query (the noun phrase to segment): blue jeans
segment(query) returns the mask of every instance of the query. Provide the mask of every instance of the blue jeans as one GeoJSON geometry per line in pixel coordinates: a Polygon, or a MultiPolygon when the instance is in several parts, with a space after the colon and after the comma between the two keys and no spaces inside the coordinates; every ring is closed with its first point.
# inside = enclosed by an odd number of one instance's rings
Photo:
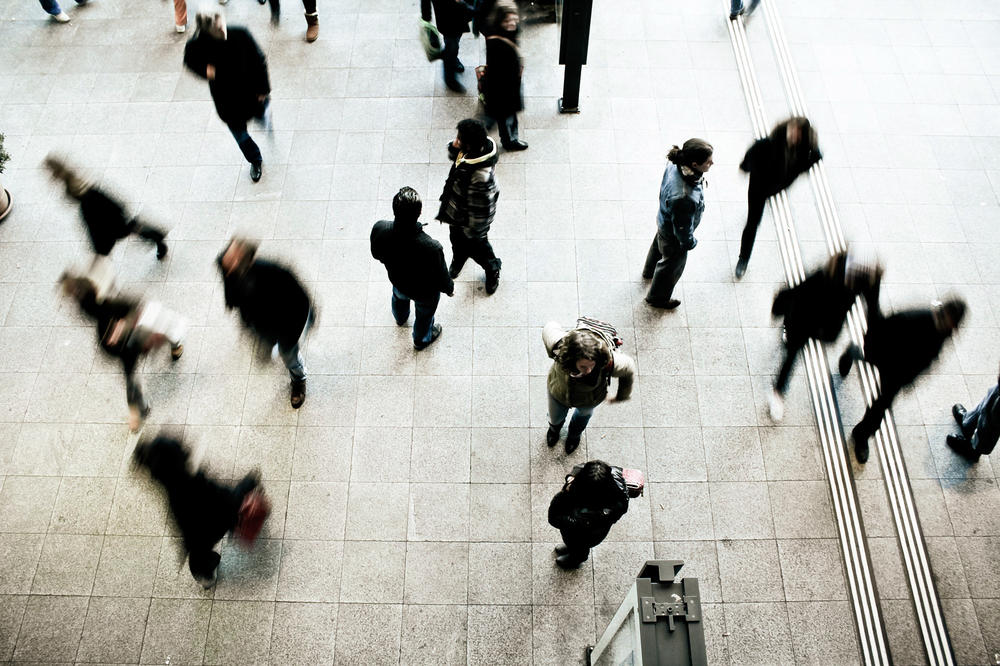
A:
{"type": "Polygon", "coordinates": [[[995,421],[994,415],[997,411],[996,401],[1000,399],[1000,383],[988,391],[985,397],[975,409],[968,411],[961,425],[962,432],[969,440],[973,450],[983,455],[988,455],[993,451],[1000,436],[1000,424],[995,421]]]}
{"type": "Polygon", "coordinates": [[[453,36],[443,35],[444,48],[442,54],[442,61],[445,81],[457,81],[457,69],[459,60],[458,55],[461,35],[453,36]]]}
{"type": "Polygon", "coordinates": [[[414,343],[419,345],[431,343],[434,320],[434,315],[440,299],[440,294],[436,294],[430,299],[420,301],[412,299],[393,287],[392,292],[391,309],[397,324],[401,325],[405,324],[409,316],[411,299],[414,303],[415,317],[412,336],[414,343]]]}
{"type": "MultiPolygon", "coordinates": [[[[549,392],[548,397],[549,427],[555,431],[560,431],[568,413],[571,408],[556,400],[549,392]]],[[[597,406],[590,407],[576,407],[570,421],[568,433],[570,437],[574,436],[578,437],[585,429],[597,406]]]]}
{"type": "MultiPolygon", "coordinates": [[[[62,10],[57,0],[39,0],[41,7],[48,13],[54,16],[60,14],[62,10]]],[[[78,4],[83,4],[88,0],[76,0],[78,4]]]]}

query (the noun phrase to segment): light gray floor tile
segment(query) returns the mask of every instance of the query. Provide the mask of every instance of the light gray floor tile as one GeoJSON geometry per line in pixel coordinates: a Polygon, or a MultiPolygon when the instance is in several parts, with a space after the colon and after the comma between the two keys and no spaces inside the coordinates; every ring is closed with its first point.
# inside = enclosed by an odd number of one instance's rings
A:
{"type": "Polygon", "coordinates": [[[344,534],[348,495],[348,484],[341,482],[330,483],[308,482],[292,482],[290,486],[284,534],[286,539],[304,539],[333,540],[342,539],[344,534]]]}
{"type": "Polygon", "coordinates": [[[90,535],[51,534],[46,537],[35,573],[31,589],[34,595],[87,595],[91,594],[100,554],[103,537],[90,535]]]}
{"type": "Polygon", "coordinates": [[[469,583],[468,598],[470,604],[530,604],[532,599],[532,545],[527,543],[469,543],[469,583]]]}
{"type": "Polygon", "coordinates": [[[470,606],[468,620],[468,664],[521,664],[530,658],[532,626],[532,606],[470,606]]]}
{"type": "Polygon", "coordinates": [[[155,599],[150,604],[145,636],[142,643],[141,663],[159,663],[169,658],[194,663],[202,663],[212,610],[212,602],[207,600],[189,600],[155,599]]]}
{"type": "Polygon", "coordinates": [[[449,483],[411,483],[410,488],[410,507],[407,538],[412,541],[466,541],[469,535],[470,489],[469,485],[449,483]]]}
{"type": "MultiPolygon", "coordinates": [[[[7,595],[25,594],[29,592],[45,539],[45,534],[2,534],[0,538],[0,554],[6,564],[0,575],[0,593],[7,595]]],[[[14,635],[11,639],[13,645],[14,635]]]]}
{"type": "Polygon", "coordinates": [[[724,605],[726,628],[729,633],[727,640],[731,663],[742,664],[767,663],[772,664],[793,664],[794,659],[788,620],[784,603],[741,603],[724,605]]]}
{"type": "Polygon", "coordinates": [[[282,548],[280,571],[278,575],[277,600],[284,601],[334,602],[338,601],[341,566],[343,558],[343,541],[285,541],[282,548]]]}
{"type": "Polygon", "coordinates": [[[341,601],[345,603],[362,603],[375,600],[381,603],[403,603],[403,588],[399,583],[404,580],[407,544],[399,542],[376,542],[346,541],[344,547],[344,555],[340,594],[341,601]]]}
{"type": "Polygon", "coordinates": [[[767,483],[761,482],[719,482],[710,484],[711,504],[716,537],[723,539],[764,539],[773,538],[775,534],[767,483]],[[753,507],[749,512],[746,507],[753,507]]]}
{"type": "Polygon", "coordinates": [[[338,608],[336,604],[298,603],[276,603],[274,607],[270,648],[270,664],[298,664],[329,663],[333,661],[336,637],[338,608]]]}
{"type": "Polygon", "coordinates": [[[409,483],[359,483],[355,482],[350,485],[345,538],[353,540],[376,539],[374,540],[406,540],[409,511],[409,483]]]}
{"type": "Polygon", "coordinates": [[[268,648],[271,636],[274,605],[266,602],[238,601],[215,601],[212,605],[211,616],[205,649],[205,663],[244,663],[259,658],[268,648]]]}
{"type": "Polygon", "coordinates": [[[147,598],[128,598],[94,597],[90,601],[76,659],[83,662],[137,663],[140,658],[144,632],[151,601],[147,598]]]}
{"type": "Polygon", "coordinates": [[[530,514],[530,487],[526,484],[472,484],[470,496],[470,541],[514,542],[531,540],[530,514]]]}
{"type": "Polygon", "coordinates": [[[65,477],[62,481],[52,514],[49,529],[51,533],[104,534],[116,482],[113,478],[65,477]]]}
{"type": "Polygon", "coordinates": [[[135,537],[109,536],[104,538],[92,594],[103,596],[128,597],[146,597],[152,594],[161,548],[161,539],[157,537],[135,537]]]}
{"type": "Polygon", "coordinates": [[[89,599],[77,596],[41,596],[30,596],[24,610],[16,647],[13,657],[15,661],[70,661],[75,658],[81,637],[89,599]]]}
{"type": "Polygon", "coordinates": [[[338,618],[335,664],[398,664],[400,651],[400,632],[402,624],[402,605],[370,603],[368,604],[340,604],[338,612],[338,618]]]}

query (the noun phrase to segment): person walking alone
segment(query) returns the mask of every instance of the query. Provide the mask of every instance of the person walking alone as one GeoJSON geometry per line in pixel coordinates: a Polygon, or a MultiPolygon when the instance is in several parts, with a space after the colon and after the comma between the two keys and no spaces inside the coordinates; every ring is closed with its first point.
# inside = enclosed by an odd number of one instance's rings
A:
{"type": "Polygon", "coordinates": [[[953,404],[952,413],[961,430],[961,436],[948,435],[946,441],[948,446],[971,462],[975,462],[982,455],[989,455],[995,447],[1000,436],[1000,375],[998,375],[998,384],[992,387],[976,408],[969,412],[962,404],[953,404]]]}
{"type": "Polygon", "coordinates": [[[487,116],[497,123],[502,147],[509,151],[520,151],[528,148],[528,144],[519,140],[517,113],[523,109],[522,82],[523,65],[517,43],[519,19],[517,5],[510,0],[501,0],[496,3],[492,27],[486,38],[486,79],[485,108],[487,116]]]}
{"type": "Polygon", "coordinates": [[[735,279],[741,279],[746,271],[767,199],[788,188],[799,175],[807,171],[822,158],[818,145],[817,134],[806,117],[792,117],[776,126],[768,136],[758,140],[748,149],[739,167],[743,171],[750,174],[748,190],[748,210],[747,219],[742,235],[740,252],[735,271],[735,279]]]}
{"type": "Polygon", "coordinates": [[[270,86],[265,56],[250,33],[244,28],[228,27],[222,11],[216,8],[200,10],[196,16],[196,32],[185,48],[184,63],[194,74],[208,80],[211,94],[220,119],[227,125],[250,166],[250,178],[257,183],[262,175],[262,157],[259,147],[250,136],[246,126],[250,119],[258,119],[269,132],[272,128],[269,104],[270,86]]]}
{"type": "Polygon", "coordinates": [[[548,512],[548,523],[560,531],[564,543],[556,547],[556,564],[564,569],[575,569],[588,559],[590,549],[601,543],[607,536],[612,526],[627,512],[629,499],[628,492],[621,470],[599,460],[593,460],[573,469],[575,474],[566,475],[564,487],[551,500],[548,512]]]}
{"type": "Polygon", "coordinates": [[[442,58],[444,82],[449,89],[458,93],[465,93],[466,89],[458,80],[457,75],[466,70],[458,57],[461,36],[470,31],[469,23],[474,13],[474,3],[467,0],[421,0],[421,14],[424,21],[430,22],[432,18],[431,10],[432,6],[437,27],[442,36],[444,43],[442,58]]]}
{"type": "Polygon", "coordinates": [[[417,192],[409,187],[402,187],[393,199],[394,221],[378,221],[371,230],[371,255],[385,265],[392,287],[391,311],[398,325],[405,325],[409,315],[410,301],[414,301],[415,315],[413,330],[413,343],[416,350],[423,350],[441,336],[442,326],[434,323],[434,315],[442,293],[453,297],[454,283],[448,272],[441,244],[425,233],[419,219],[423,205],[417,192]]]}
{"type": "Polygon", "coordinates": [[[474,119],[466,119],[458,123],[456,139],[447,147],[452,164],[440,199],[441,205],[436,219],[450,225],[450,238],[453,256],[449,269],[450,278],[457,278],[468,259],[471,258],[485,270],[485,292],[491,295],[498,289],[502,261],[496,256],[487,234],[494,219],[499,192],[495,179],[498,150],[494,141],[489,137],[482,122],[474,119]]]}
{"type": "Polygon", "coordinates": [[[713,164],[713,147],[702,139],[693,138],[686,141],[682,147],[673,146],[667,155],[668,163],[661,182],[656,234],[649,249],[642,275],[644,279],[652,279],[645,301],[649,306],[671,310],[679,306],[681,301],[672,297],[674,289],[682,274],[687,260],[687,254],[698,244],[694,234],[699,224],[705,207],[703,191],[704,175],[713,164]]]}

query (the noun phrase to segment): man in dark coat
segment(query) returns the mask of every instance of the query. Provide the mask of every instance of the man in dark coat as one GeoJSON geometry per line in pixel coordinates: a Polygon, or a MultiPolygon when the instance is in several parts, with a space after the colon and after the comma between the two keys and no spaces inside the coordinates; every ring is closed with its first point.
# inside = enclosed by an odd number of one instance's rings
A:
{"type": "Polygon", "coordinates": [[[185,48],[184,63],[195,75],[208,79],[211,94],[220,119],[227,124],[250,166],[251,179],[255,182],[260,180],[262,173],[262,157],[259,148],[247,132],[247,123],[252,118],[259,119],[269,131],[271,127],[269,107],[270,84],[265,56],[247,29],[237,27],[227,28],[224,16],[219,9],[201,10],[197,15],[197,31],[185,48]]]}
{"type": "Polygon", "coordinates": [[[750,175],[748,191],[748,214],[741,241],[740,253],[735,272],[736,279],[742,278],[746,271],[767,199],[789,187],[799,175],[807,171],[822,158],[818,145],[817,133],[805,117],[793,117],[776,126],[770,135],[756,141],[747,151],[739,168],[750,175]]]}
{"type": "Polygon", "coordinates": [[[404,326],[409,316],[410,300],[414,302],[416,312],[413,328],[414,349],[423,350],[440,336],[443,327],[433,321],[441,293],[454,296],[454,283],[448,272],[441,244],[425,233],[419,220],[422,204],[417,192],[409,187],[402,187],[393,200],[394,221],[378,221],[371,230],[371,255],[384,264],[393,287],[391,306],[397,325],[404,326]]]}
{"type": "Polygon", "coordinates": [[[308,294],[290,270],[273,262],[256,258],[258,244],[246,239],[234,238],[216,261],[223,277],[226,308],[238,308],[244,324],[256,334],[265,348],[270,349],[277,345],[279,353],[291,376],[291,406],[297,409],[303,404],[306,393],[306,370],[300,347],[303,338],[314,321],[315,315],[308,294]]]}
{"type": "Polygon", "coordinates": [[[961,436],[948,435],[946,439],[948,446],[971,462],[975,462],[982,455],[988,455],[993,451],[1000,436],[1000,376],[998,376],[998,384],[992,387],[974,410],[968,412],[962,404],[953,404],[952,413],[961,430],[961,436]]]}
{"type": "Polygon", "coordinates": [[[81,215],[87,228],[95,254],[107,258],[118,241],[134,233],[157,246],[157,259],[162,259],[166,256],[168,249],[164,241],[167,232],[141,222],[127,213],[122,205],[102,190],[86,180],[68,166],[59,158],[50,154],[44,162],[54,178],[63,182],[68,196],[79,202],[81,215]]]}
{"type": "Polygon", "coordinates": [[[421,0],[421,14],[424,21],[431,21],[431,10],[432,4],[437,27],[443,38],[444,46],[442,57],[444,80],[447,87],[453,91],[460,93],[466,92],[465,88],[458,80],[456,75],[465,71],[464,65],[459,61],[458,55],[461,36],[470,31],[469,22],[474,12],[474,3],[467,0],[421,0]]]}
{"type": "Polygon", "coordinates": [[[854,360],[864,360],[878,368],[880,380],[880,393],[851,432],[858,462],[865,463],[869,455],[868,439],[877,431],[885,413],[900,390],[909,385],[936,360],[944,343],[959,325],[966,310],[965,302],[958,299],[932,303],[931,308],[899,312],[887,317],[883,316],[878,305],[879,282],[878,278],[866,295],[868,329],[865,336],[863,353],[856,345],[851,345],[839,358],[839,372],[842,377],[848,376],[854,360]]]}
{"type": "Polygon", "coordinates": [[[560,530],[564,543],[556,547],[556,563],[563,569],[578,568],[589,556],[589,550],[603,541],[612,527],[628,510],[628,491],[620,468],[615,468],[600,460],[594,460],[574,467],[572,474],[566,476],[566,481],[561,491],[553,497],[548,512],[548,523],[560,530]]]}
{"type": "Polygon", "coordinates": [[[857,296],[870,291],[882,269],[853,265],[847,252],[842,252],[830,258],[825,267],[810,274],[804,281],[793,287],[783,289],[775,296],[772,309],[772,317],[783,317],[785,340],[785,355],[769,403],[772,420],[779,421],[783,418],[783,399],[797,354],[805,347],[809,338],[814,338],[822,342],[831,343],[837,340],[847,315],[857,296]]]}
{"type": "Polygon", "coordinates": [[[451,278],[457,278],[468,259],[472,257],[486,272],[485,291],[491,295],[498,288],[501,262],[496,256],[488,238],[488,232],[494,218],[499,191],[495,179],[495,169],[497,162],[497,148],[494,141],[488,136],[484,124],[474,119],[465,119],[458,124],[456,138],[448,147],[448,155],[453,162],[440,199],[441,205],[436,219],[451,225],[450,234],[453,256],[449,271],[451,278]]]}
{"type": "Polygon", "coordinates": [[[254,473],[246,476],[234,486],[210,479],[200,470],[193,473],[188,469],[189,453],[180,441],[171,437],[159,436],[152,440],[139,442],[132,456],[135,464],[148,470],[152,478],[162,485],[167,493],[171,513],[180,531],[185,549],[188,553],[189,568],[193,577],[208,590],[217,582],[217,570],[221,557],[213,548],[229,532],[236,528],[240,517],[240,510],[247,495],[256,490],[260,484],[259,476],[254,473]]]}
{"type": "Polygon", "coordinates": [[[523,109],[522,86],[522,64],[517,44],[518,30],[518,18],[517,7],[512,1],[502,0],[496,4],[494,22],[491,32],[486,38],[486,59],[487,67],[485,101],[486,114],[498,124],[501,144],[507,151],[518,151],[528,148],[528,144],[519,140],[517,113],[523,109]]]}

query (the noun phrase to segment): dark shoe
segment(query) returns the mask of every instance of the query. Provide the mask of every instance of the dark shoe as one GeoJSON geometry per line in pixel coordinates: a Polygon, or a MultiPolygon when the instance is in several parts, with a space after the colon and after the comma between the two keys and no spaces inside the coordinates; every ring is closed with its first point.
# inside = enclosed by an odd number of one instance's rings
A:
{"type": "Polygon", "coordinates": [[[564,544],[560,544],[555,547],[554,552],[558,555],[566,555],[569,551],[569,547],[564,544]]]}
{"type": "Polygon", "coordinates": [[[291,395],[290,400],[291,406],[295,409],[301,407],[304,402],[306,395],[306,380],[293,380],[291,387],[291,395]]]}
{"type": "Polygon", "coordinates": [[[462,61],[457,61],[456,63],[456,67],[455,71],[459,73],[464,73],[465,69],[464,64],[460,62],[462,61]]]}
{"type": "Polygon", "coordinates": [[[504,149],[508,151],[521,151],[525,150],[529,147],[527,143],[519,140],[517,140],[509,143],[502,144],[504,149]]]}
{"type": "Polygon", "coordinates": [[[675,309],[679,306],[681,302],[676,299],[671,299],[665,302],[656,301],[652,301],[647,298],[645,302],[652,307],[662,309],[671,310],[675,309]]]}
{"type": "Polygon", "coordinates": [[[310,43],[317,40],[319,33],[319,25],[318,16],[316,13],[310,14],[306,13],[305,17],[307,25],[306,41],[310,43]]]}
{"type": "Polygon", "coordinates": [[[445,82],[446,87],[450,90],[457,93],[463,94],[467,92],[465,86],[460,83],[457,79],[446,79],[445,82]]]}
{"type": "Polygon", "coordinates": [[[868,461],[870,452],[868,442],[868,435],[859,431],[859,427],[857,425],[852,431],[852,438],[854,442],[854,447],[855,453],[858,463],[863,464],[868,461]]]}
{"type": "Polygon", "coordinates": [[[160,242],[157,247],[157,259],[160,260],[164,259],[168,252],[168,248],[166,244],[160,242]]]}
{"type": "Polygon", "coordinates": [[[495,264],[495,268],[487,272],[485,283],[485,290],[488,295],[492,295],[498,289],[499,283],[501,263],[500,259],[496,259],[495,264]]]}
{"type": "Polygon", "coordinates": [[[970,441],[963,437],[948,435],[946,438],[947,445],[958,454],[970,462],[974,462],[978,461],[980,454],[974,451],[970,441]]]}
{"type": "Polygon", "coordinates": [[[555,560],[557,565],[564,570],[569,570],[578,569],[582,563],[582,562],[572,559],[567,555],[560,555],[555,560]]]}
{"type": "Polygon", "coordinates": [[[735,268],[735,277],[738,281],[743,277],[747,269],[748,264],[748,260],[740,258],[735,268]]]}
{"type": "Polygon", "coordinates": [[[565,451],[567,455],[571,455],[579,446],[581,441],[581,436],[579,435],[568,434],[568,435],[565,441],[565,451]]]}
{"type": "Polygon", "coordinates": [[[841,356],[838,363],[838,369],[839,373],[842,378],[846,377],[850,372],[853,362],[856,358],[860,358],[860,352],[856,345],[852,344],[845,351],[841,356]]]}
{"type": "Polygon", "coordinates": [[[183,354],[184,349],[183,344],[179,344],[171,348],[171,357],[173,361],[179,360],[183,354]]]}
{"type": "Polygon", "coordinates": [[[257,162],[250,165],[250,176],[252,181],[256,183],[261,179],[262,175],[262,162],[257,162]]]}
{"type": "Polygon", "coordinates": [[[418,351],[422,350],[426,348],[439,338],[442,332],[443,328],[440,324],[434,324],[432,328],[432,335],[430,341],[420,344],[414,342],[414,349],[418,351]]]}
{"type": "Polygon", "coordinates": [[[546,436],[546,440],[547,446],[552,447],[559,442],[560,430],[555,430],[550,426],[547,431],[546,436]]]}
{"type": "Polygon", "coordinates": [[[955,420],[961,428],[963,425],[964,420],[967,414],[966,408],[960,403],[955,403],[952,408],[952,414],[955,420]]]}

